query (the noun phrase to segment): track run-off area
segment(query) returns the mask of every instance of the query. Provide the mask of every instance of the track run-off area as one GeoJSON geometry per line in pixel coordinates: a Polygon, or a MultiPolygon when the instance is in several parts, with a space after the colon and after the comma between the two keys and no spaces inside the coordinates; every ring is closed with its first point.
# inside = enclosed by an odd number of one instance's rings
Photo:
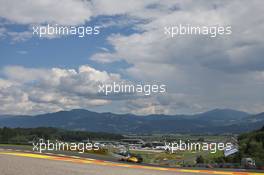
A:
{"type": "MultiPolygon", "coordinates": [[[[33,161],[41,160],[45,160],[63,162],[73,164],[70,166],[75,166],[76,164],[83,165],[87,165],[91,166],[91,171],[95,168],[98,173],[102,172],[102,175],[105,175],[105,170],[109,174],[119,174],[114,172],[116,171],[119,172],[118,168],[126,171],[126,175],[129,174],[134,174],[134,171],[138,171],[135,173],[144,174],[149,174],[153,175],[168,174],[204,174],[227,175],[263,175],[264,173],[258,172],[246,172],[232,171],[210,170],[206,170],[202,169],[202,170],[193,169],[171,168],[163,167],[151,166],[136,164],[130,164],[100,160],[76,156],[72,156],[64,154],[44,153],[35,153],[31,151],[25,150],[0,149],[0,161],[4,161],[6,155],[10,160],[13,157],[19,157],[24,159],[15,160],[19,163],[23,164],[23,161],[27,159],[36,159],[33,161]],[[95,167],[92,166],[97,166],[95,167]]],[[[1,166],[5,166],[0,163],[0,169],[0,170],[6,168],[1,166]]],[[[90,169],[87,169],[87,174],[91,174],[89,171],[90,169]]],[[[16,168],[16,164],[15,163],[12,168],[16,168]]],[[[74,171],[74,167],[70,170],[74,171]]],[[[41,165],[44,163],[40,164],[41,165]]]]}

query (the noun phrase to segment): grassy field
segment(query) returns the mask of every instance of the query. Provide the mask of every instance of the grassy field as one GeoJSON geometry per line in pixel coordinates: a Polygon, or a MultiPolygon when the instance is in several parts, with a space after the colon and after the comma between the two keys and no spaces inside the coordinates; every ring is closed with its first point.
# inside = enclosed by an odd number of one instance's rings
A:
{"type": "Polygon", "coordinates": [[[163,152],[159,153],[155,152],[137,151],[131,151],[131,153],[138,154],[142,156],[144,162],[147,163],[155,164],[160,165],[165,165],[173,167],[176,167],[186,165],[195,165],[197,156],[202,155],[205,159],[205,161],[209,163],[213,163],[213,160],[217,158],[219,158],[223,156],[223,152],[219,151],[215,153],[211,153],[207,151],[196,152],[186,151],[181,151],[173,153],[169,153],[163,152]]]}

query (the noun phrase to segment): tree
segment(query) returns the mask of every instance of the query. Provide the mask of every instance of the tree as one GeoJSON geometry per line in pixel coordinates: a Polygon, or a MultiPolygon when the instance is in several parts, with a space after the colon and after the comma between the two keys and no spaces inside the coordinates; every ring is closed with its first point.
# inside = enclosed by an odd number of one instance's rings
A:
{"type": "Polygon", "coordinates": [[[201,155],[199,155],[196,159],[196,163],[205,163],[205,160],[203,156],[201,155]]]}

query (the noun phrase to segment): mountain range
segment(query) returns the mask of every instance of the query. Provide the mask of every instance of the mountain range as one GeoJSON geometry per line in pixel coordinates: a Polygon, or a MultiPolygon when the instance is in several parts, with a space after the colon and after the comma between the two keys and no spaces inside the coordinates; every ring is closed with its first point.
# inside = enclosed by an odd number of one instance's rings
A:
{"type": "Polygon", "coordinates": [[[264,113],[253,115],[244,112],[228,109],[217,109],[202,113],[190,115],[162,115],[158,114],[152,115],[141,116],[130,114],[99,113],[81,109],[74,109],[69,111],[62,111],[32,116],[21,115],[13,116],[0,116],[0,127],[20,127],[24,128],[45,127],[53,127],[74,130],[78,130],[100,132],[131,134],[167,133],[215,134],[234,133],[240,133],[260,129],[264,124],[264,113]]]}

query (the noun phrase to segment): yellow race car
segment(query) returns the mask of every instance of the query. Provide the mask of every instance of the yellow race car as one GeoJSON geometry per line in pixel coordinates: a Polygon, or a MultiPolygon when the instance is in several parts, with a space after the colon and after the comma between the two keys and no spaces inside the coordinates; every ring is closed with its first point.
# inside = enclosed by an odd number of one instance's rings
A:
{"type": "Polygon", "coordinates": [[[141,163],[143,160],[143,158],[139,155],[128,153],[119,153],[120,157],[121,156],[119,160],[122,161],[124,161],[136,163],[141,163]]]}

